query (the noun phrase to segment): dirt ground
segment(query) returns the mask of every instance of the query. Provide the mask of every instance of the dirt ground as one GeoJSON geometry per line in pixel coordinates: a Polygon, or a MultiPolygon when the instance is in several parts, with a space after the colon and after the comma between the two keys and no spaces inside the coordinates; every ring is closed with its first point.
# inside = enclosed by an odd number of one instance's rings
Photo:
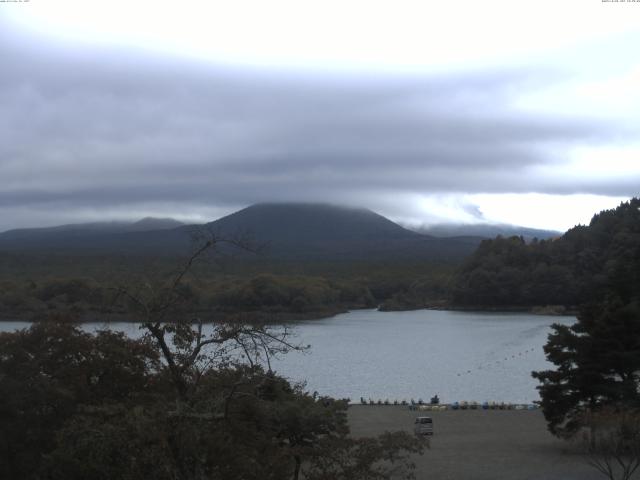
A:
{"type": "Polygon", "coordinates": [[[434,434],[431,438],[431,448],[425,451],[424,455],[415,457],[417,479],[442,480],[448,479],[491,480],[600,480],[606,478],[585,462],[585,457],[578,453],[575,447],[548,434],[542,413],[538,410],[455,410],[424,412],[411,411],[405,406],[376,406],[352,405],[348,413],[352,436],[372,436],[386,431],[403,430],[412,433],[415,416],[429,416],[433,418],[434,434]]]}

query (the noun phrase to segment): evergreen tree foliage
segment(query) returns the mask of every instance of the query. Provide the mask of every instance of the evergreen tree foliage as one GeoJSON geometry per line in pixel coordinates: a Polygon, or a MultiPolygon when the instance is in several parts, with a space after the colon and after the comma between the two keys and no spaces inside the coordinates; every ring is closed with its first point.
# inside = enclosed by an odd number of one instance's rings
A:
{"type": "Polygon", "coordinates": [[[571,326],[554,325],[545,350],[548,360],[556,366],[555,370],[533,372],[533,376],[542,382],[539,388],[542,399],[542,406],[550,431],[561,436],[570,436],[586,423],[585,418],[603,409],[634,410],[640,407],[640,200],[634,199],[613,210],[603,212],[595,216],[589,227],[580,227],[567,233],[569,240],[560,243],[561,251],[571,253],[573,260],[573,272],[585,278],[592,273],[594,278],[590,284],[585,280],[582,287],[590,296],[584,299],[576,323],[571,326]]]}
{"type": "Polygon", "coordinates": [[[603,303],[583,307],[576,324],[569,326],[555,324],[544,349],[549,361],[556,366],[555,370],[533,372],[533,376],[541,382],[539,389],[542,400],[541,404],[551,432],[560,436],[572,436],[584,423],[585,414],[612,406],[623,409],[640,408],[640,305],[637,301],[627,304],[613,300],[603,303]]]}
{"type": "Polygon", "coordinates": [[[576,226],[557,239],[533,241],[528,244],[521,237],[501,238],[483,241],[477,250],[462,266],[455,277],[452,288],[452,299],[454,304],[480,306],[508,306],[557,305],[576,306],[593,301],[594,297],[603,298],[607,291],[615,291],[618,296],[628,299],[640,290],[640,226],[640,198],[634,198],[613,209],[595,214],[588,226],[576,226]]]}

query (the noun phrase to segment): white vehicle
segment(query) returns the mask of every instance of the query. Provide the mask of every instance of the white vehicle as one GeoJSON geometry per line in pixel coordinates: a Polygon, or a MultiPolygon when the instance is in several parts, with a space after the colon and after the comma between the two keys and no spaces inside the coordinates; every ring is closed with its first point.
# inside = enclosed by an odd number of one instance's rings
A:
{"type": "Polygon", "coordinates": [[[429,435],[433,435],[433,422],[431,417],[422,416],[415,419],[414,428],[414,432],[416,436],[429,435]]]}

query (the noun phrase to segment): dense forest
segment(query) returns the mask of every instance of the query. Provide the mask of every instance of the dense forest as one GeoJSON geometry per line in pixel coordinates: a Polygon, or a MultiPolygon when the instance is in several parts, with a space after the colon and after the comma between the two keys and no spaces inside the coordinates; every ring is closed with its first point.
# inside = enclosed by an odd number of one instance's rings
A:
{"type": "Polygon", "coordinates": [[[475,237],[437,238],[412,232],[369,210],[318,204],[263,204],[252,206],[205,225],[166,226],[163,230],[142,230],[158,226],[157,222],[142,221],[132,225],[107,223],[69,225],[57,227],[13,230],[0,234],[0,319],[21,318],[32,319],[54,312],[72,314],[83,320],[126,314],[126,308],[112,295],[115,284],[153,284],[155,278],[165,278],[206,237],[217,237],[215,260],[194,266],[194,275],[185,286],[195,299],[192,303],[197,312],[215,317],[232,313],[244,313],[280,320],[293,316],[297,318],[326,316],[349,309],[383,305],[387,308],[416,308],[428,303],[441,303],[446,297],[448,280],[462,259],[476,248],[481,239],[475,237]]]}
{"type": "Polygon", "coordinates": [[[451,296],[452,304],[460,306],[496,307],[527,307],[539,305],[560,305],[570,307],[583,304],[611,290],[630,293],[640,291],[640,199],[634,198],[611,210],[603,211],[595,215],[588,226],[576,226],[557,239],[533,241],[527,243],[520,237],[502,238],[483,241],[475,253],[466,260],[452,282],[451,296]]]}
{"type": "MultiPolygon", "coordinates": [[[[356,308],[380,308],[384,310],[400,310],[430,307],[461,308],[526,309],[539,306],[556,306],[554,312],[571,311],[615,283],[618,290],[639,290],[640,224],[639,199],[632,199],[616,208],[596,214],[588,226],[576,226],[557,239],[525,241],[522,237],[500,237],[483,241],[475,252],[461,264],[448,261],[390,261],[373,258],[367,262],[343,261],[278,261],[257,255],[241,258],[221,258],[195,266],[193,275],[183,286],[191,295],[196,313],[214,319],[231,314],[244,314],[268,321],[321,317],[356,308]]],[[[114,286],[122,283],[154,285],[154,278],[164,278],[181,260],[176,257],[138,257],[111,255],[83,256],[0,253],[0,319],[36,319],[52,313],[70,314],[82,320],[118,318],[126,320],[126,306],[114,294],[114,286]]]]}
{"type": "MultiPolygon", "coordinates": [[[[355,308],[374,308],[381,305],[385,308],[402,309],[408,305],[441,302],[446,298],[448,281],[455,269],[455,265],[443,264],[368,264],[319,265],[314,263],[246,265],[231,270],[216,263],[205,262],[194,267],[195,274],[184,283],[183,288],[189,292],[195,313],[209,320],[225,317],[231,314],[244,314],[262,321],[278,321],[292,319],[323,317],[355,308]]],[[[130,285],[146,284],[153,287],[155,278],[164,278],[175,266],[177,259],[163,258],[154,262],[149,259],[140,259],[127,262],[114,257],[110,264],[109,257],[75,259],[67,262],[64,257],[46,259],[41,265],[31,260],[14,264],[16,256],[6,256],[0,279],[0,319],[37,319],[52,313],[71,315],[81,320],[127,319],[127,306],[115,293],[115,287],[124,283],[130,285]]]]}
{"type": "MultiPolygon", "coordinates": [[[[640,200],[633,199],[614,209],[596,214],[588,227],[577,227],[562,238],[548,245],[535,244],[524,250],[526,254],[510,264],[536,270],[550,257],[560,263],[566,274],[559,277],[555,292],[557,302],[580,302],[576,322],[572,325],[554,324],[544,349],[547,359],[555,368],[531,373],[539,382],[541,405],[550,431],[559,437],[576,438],[582,435],[590,455],[600,457],[600,466],[606,466],[608,461],[614,459],[627,474],[617,478],[631,478],[631,474],[640,464],[640,386],[639,382],[640,358],[640,200]]],[[[533,301],[535,297],[526,295],[536,286],[537,277],[531,276],[520,285],[520,302],[533,301]]],[[[497,258],[515,258],[507,253],[497,258]]],[[[491,244],[483,247],[489,252],[491,244]]],[[[604,474],[612,470],[600,469],[604,474]]],[[[505,252],[519,250],[506,248],[505,252]]],[[[470,297],[477,302],[479,297],[470,297]]]]}

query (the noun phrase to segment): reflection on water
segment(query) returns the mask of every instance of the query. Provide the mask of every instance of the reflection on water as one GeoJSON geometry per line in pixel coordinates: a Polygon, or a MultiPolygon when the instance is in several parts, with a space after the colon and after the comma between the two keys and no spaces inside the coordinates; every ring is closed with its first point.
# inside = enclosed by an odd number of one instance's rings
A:
{"type": "MultiPolygon", "coordinates": [[[[575,318],[517,314],[506,314],[423,310],[407,312],[380,312],[372,310],[360,310],[321,320],[301,321],[296,325],[297,343],[312,345],[308,353],[292,352],[273,363],[274,370],[294,381],[307,381],[307,388],[325,395],[356,400],[361,397],[377,399],[427,399],[437,393],[443,402],[462,400],[520,402],[530,402],[539,398],[535,387],[537,383],[530,375],[531,371],[549,368],[542,349],[552,323],[572,324],[575,318]]],[[[110,324],[111,329],[122,330],[132,337],[141,335],[137,324],[110,324]]],[[[0,331],[10,331],[28,326],[26,322],[0,322],[0,331]]],[[[106,327],[101,323],[84,324],[87,331],[106,327]]]]}

